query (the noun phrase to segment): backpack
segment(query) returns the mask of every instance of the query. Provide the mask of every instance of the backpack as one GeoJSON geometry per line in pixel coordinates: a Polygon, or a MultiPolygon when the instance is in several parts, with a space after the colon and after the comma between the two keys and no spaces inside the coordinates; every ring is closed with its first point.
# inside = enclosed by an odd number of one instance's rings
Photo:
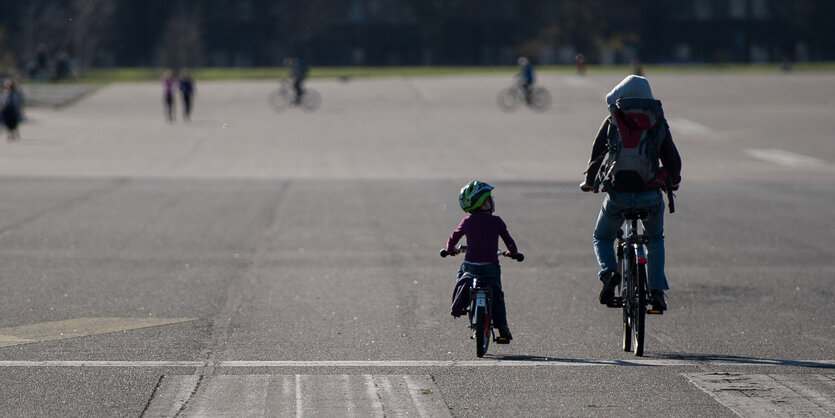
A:
{"type": "Polygon", "coordinates": [[[666,138],[667,127],[660,101],[647,98],[620,98],[610,107],[609,128],[607,133],[608,149],[608,158],[599,171],[595,183],[595,191],[598,191],[601,184],[616,191],[637,192],[659,187],[663,184],[658,181],[660,147],[666,138]]]}

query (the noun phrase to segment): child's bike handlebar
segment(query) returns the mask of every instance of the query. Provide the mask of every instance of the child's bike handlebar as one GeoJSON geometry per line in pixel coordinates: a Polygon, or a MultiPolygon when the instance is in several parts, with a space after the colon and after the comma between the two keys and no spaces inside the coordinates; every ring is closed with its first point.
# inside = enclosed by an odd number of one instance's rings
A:
{"type": "MultiPolygon", "coordinates": [[[[503,256],[513,259],[521,263],[525,258],[525,257],[522,253],[518,253],[514,256],[505,251],[498,251],[497,254],[503,256]]],[[[440,249],[440,257],[454,256],[455,255],[450,253],[445,249],[440,249]]],[[[465,245],[461,245],[457,247],[460,252],[466,252],[467,246],[465,245]]]]}

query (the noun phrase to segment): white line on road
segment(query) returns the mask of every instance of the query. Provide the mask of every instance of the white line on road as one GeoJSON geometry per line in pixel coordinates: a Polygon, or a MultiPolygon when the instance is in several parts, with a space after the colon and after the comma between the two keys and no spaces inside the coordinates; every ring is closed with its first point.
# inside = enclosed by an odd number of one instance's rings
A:
{"type": "Polygon", "coordinates": [[[672,133],[675,134],[680,133],[686,135],[706,135],[712,133],[712,130],[708,127],[691,120],[683,118],[676,118],[668,120],[671,127],[672,133]]]}
{"type": "Polygon", "coordinates": [[[799,166],[823,166],[828,165],[826,161],[820,159],[791,152],[779,149],[749,149],[745,151],[748,156],[764,161],[781,165],[794,167],[799,166]]]}
{"type": "Polygon", "coordinates": [[[344,368],[407,367],[569,367],[610,366],[631,367],[635,366],[656,367],[723,366],[775,366],[792,367],[835,368],[835,360],[781,360],[746,358],[666,359],[653,359],[639,358],[627,360],[561,359],[551,358],[527,360],[501,359],[467,360],[391,360],[369,361],[216,361],[209,362],[199,361],[108,361],[58,360],[35,361],[29,360],[12,360],[0,361],[0,368],[13,367],[128,367],[151,368],[178,367],[253,368],[257,367],[274,368],[305,368],[328,367],[344,368]]]}
{"type": "Polygon", "coordinates": [[[692,383],[726,407],[743,417],[776,416],[835,416],[835,376],[811,375],[777,375],[726,373],[694,373],[685,375],[692,383]]]}
{"type": "Polygon", "coordinates": [[[230,416],[292,416],[299,418],[306,416],[348,416],[377,417],[386,416],[449,417],[449,410],[430,376],[390,375],[215,375],[206,380],[185,408],[180,411],[182,394],[179,388],[190,386],[195,376],[187,375],[165,375],[162,380],[168,383],[161,385],[151,401],[145,416],[174,416],[189,417],[230,416]],[[290,379],[295,380],[295,388],[288,392],[275,383],[290,379]],[[271,403],[278,408],[295,404],[295,408],[283,409],[272,408],[271,403]],[[383,390],[368,389],[369,381],[373,387],[383,390]],[[177,411],[174,415],[169,411],[177,411]]]}

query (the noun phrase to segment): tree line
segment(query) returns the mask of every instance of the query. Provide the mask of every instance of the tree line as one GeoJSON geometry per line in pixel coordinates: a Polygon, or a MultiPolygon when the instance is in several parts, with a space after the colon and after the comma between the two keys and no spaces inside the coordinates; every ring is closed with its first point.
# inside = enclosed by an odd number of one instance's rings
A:
{"type": "Polygon", "coordinates": [[[114,0],[0,0],[0,66],[21,68],[36,59],[37,51],[46,48],[52,58],[65,51],[81,69],[93,66],[277,66],[288,56],[302,56],[317,65],[483,65],[510,64],[521,54],[542,62],[564,63],[576,52],[583,52],[590,62],[623,61],[636,56],[647,62],[683,59],[695,61],[749,61],[754,51],[771,60],[805,51],[807,59],[835,59],[832,40],[835,3],[830,0],[646,0],[629,1],[601,0],[173,0],[118,1],[114,0]]]}

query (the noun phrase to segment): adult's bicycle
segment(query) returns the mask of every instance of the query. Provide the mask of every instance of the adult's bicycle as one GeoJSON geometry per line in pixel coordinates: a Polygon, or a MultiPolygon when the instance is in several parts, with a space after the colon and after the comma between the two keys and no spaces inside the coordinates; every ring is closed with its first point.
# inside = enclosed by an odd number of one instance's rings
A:
{"type": "MultiPolygon", "coordinates": [[[[472,331],[471,338],[476,342],[476,354],[479,358],[484,356],[488,349],[491,340],[500,344],[507,344],[510,340],[501,340],[496,337],[492,320],[492,289],[487,278],[482,278],[466,271],[461,278],[469,277],[470,289],[470,304],[468,309],[469,327],[472,331]]],[[[499,251],[498,254],[504,256],[514,259],[520,262],[524,260],[524,255],[518,252],[514,257],[507,252],[499,251]]],[[[441,257],[446,257],[451,254],[444,249],[440,251],[441,257]]],[[[462,245],[457,248],[461,252],[466,252],[466,245],[462,245]]]]}
{"type": "Polygon", "coordinates": [[[321,104],[321,96],[316,90],[306,87],[303,89],[301,97],[297,97],[295,89],[287,78],[282,79],[278,89],[270,93],[268,101],[273,109],[278,112],[283,111],[291,106],[297,106],[307,112],[312,112],[318,109],[321,104]]]}
{"type": "Polygon", "coordinates": [[[646,330],[646,314],[663,314],[663,310],[655,310],[649,306],[650,295],[647,271],[645,246],[650,238],[639,232],[639,220],[644,220],[649,216],[649,212],[644,210],[623,212],[623,217],[629,222],[626,236],[623,229],[619,230],[617,236],[618,243],[616,249],[618,268],[622,278],[621,283],[618,287],[618,296],[607,306],[612,307],[622,307],[623,315],[623,350],[627,352],[633,351],[636,356],[643,356],[646,330]]]}
{"type": "Polygon", "coordinates": [[[538,112],[543,112],[549,109],[552,102],[552,98],[548,90],[540,86],[532,86],[526,89],[518,83],[500,91],[497,97],[497,104],[500,109],[506,112],[511,112],[516,110],[520,105],[524,104],[538,112]]]}

